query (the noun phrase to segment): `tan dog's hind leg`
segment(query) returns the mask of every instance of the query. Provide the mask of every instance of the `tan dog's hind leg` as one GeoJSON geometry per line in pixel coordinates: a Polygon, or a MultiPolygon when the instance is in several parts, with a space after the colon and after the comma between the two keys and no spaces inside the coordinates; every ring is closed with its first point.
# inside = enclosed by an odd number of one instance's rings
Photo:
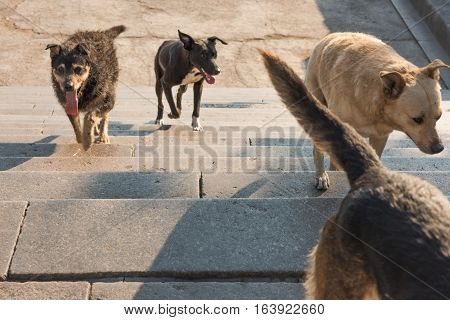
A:
{"type": "Polygon", "coordinates": [[[387,142],[388,138],[388,136],[383,136],[385,137],[370,137],[369,140],[370,145],[373,147],[379,157],[381,157],[383,151],[387,142]]]}
{"type": "Polygon", "coordinates": [[[107,114],[105,114],[102,118],[100,122],[100,130],[98,140],[97,138],[96,143],[100,143],[109,144],[110,142],[109,136],[108,133],[108,119],[109,115],[107,114]]]}
{"type": "Polygon", "coordinates": [[[83,146],[84,150],[88,150],[91,146],[93,142],[94,132],[94,128],[96,125],[96,117],[94,113],[92,112],[87,112],[84,118],[83,129],[83,146]]]}
{"type": "MultiPolygon", "coordinates": [[[[321,190],[326,190],[330,187],[330,182],[329,177],[324,167],[324,154],[319,151],[315,146],[313,152],[315,168],[316,173],[315,177],[316,189],[321,190]]],[[[323,104],[327,107],[327,103],[323,94],[318,84],[314,77],[308,76],[308,73],[305,80],[306,85],[312,94],[323,104]]]]}

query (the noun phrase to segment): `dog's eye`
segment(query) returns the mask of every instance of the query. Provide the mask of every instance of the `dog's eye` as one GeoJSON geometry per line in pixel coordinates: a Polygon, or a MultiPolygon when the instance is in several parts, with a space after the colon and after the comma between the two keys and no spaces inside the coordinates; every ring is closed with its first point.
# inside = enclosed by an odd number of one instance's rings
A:
{"type": "Polygon", "coordinates": [[[75,73],[79,75],[81,75],[83,71],[84,70],[80,67],[76,67],[74,70],[75,73]]]}
{"type": "Polygon", "coordinates": [[[202,57],[205,58],[208,56],[208,53],[204,51],[202,53],[202,57]]]}
{"type": "Polygon", "coordinates": [[[57,73],[59,74],[63,74],[64,72],[64,68],[65,70],[64,66],[60,65],[62,66],[58,66],[56,70],[57,73]]]}
{"type": "Polygon", "coordinates": [[[412,118],[414,121],[415,122],[418,124],[422,124],[424,120],[423,117],[419,117],[415,118],[412,118]]]}

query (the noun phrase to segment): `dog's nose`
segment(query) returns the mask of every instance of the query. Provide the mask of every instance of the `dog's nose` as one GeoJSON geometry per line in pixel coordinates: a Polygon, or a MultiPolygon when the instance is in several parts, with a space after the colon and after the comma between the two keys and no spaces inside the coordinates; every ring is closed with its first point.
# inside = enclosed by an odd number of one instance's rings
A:
{"type": "Polygon", "coordinates": [[[72,83],[65,83],[64,87],[66,91],[73,91],[74,88],[72,83]]]}
{"type": "Polygon", "coordinates": [[[216,76],[217,75],[220,74],[221,70],[218,66],[215,71],[216,76]]]}
{"type": "Polygon", "coordinates": [[[431,150],[433,154],[437,154],[443,151],[444,149],[444,147],[442,143],[436,143],[431,146],[431,150]]]}

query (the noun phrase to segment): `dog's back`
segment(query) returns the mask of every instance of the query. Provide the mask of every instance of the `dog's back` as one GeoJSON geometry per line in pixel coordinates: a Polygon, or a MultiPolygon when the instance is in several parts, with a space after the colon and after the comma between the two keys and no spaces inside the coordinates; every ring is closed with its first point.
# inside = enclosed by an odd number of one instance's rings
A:
{"type": "Polygon", "coordinates": [[[287,107],[321,150],[332,155],[336,165],[346,171],[352,189],[342,203],[338,214],[329,219],[321,233],[319,243],[313,254],[311,268],[306,285],[309,297],[319,299],[347,299],[380,298],[403,299],[434,299],[450,297],[450,203],[438,189],[426,182],[405,174],[390,172],[382,165],[374,151],[352,127],[340,121],[308,92],[300,78],[283,62],[277,57],[267,52],[262,52],[268,71],[275,88],[287,107]]]}

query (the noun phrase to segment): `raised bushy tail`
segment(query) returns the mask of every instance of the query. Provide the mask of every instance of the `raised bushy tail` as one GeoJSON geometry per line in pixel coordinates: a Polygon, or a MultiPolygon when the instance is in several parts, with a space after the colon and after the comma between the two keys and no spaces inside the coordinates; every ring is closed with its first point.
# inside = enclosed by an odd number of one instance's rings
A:
{"type": "Polygon", "coordinates": [[[117,25],[119,26],[115,26],[105,31],[106,35],[109,37],[114,39],[115,38],[127,29],[126,28],[124,25],[117,25]]]}
{"type": "Polygon", "coordinates": [[[371,146],[350,126],[342,122],[317,100],[313,95],[309,93],[303,82],[287,64],[274,54],[268,51],[260,50],[263,59],[271,80],[277,92],[288,109],[311,138],[318,149],[328,154],[336,161],[335,165],[343,169],[346,173],[351,184],[371,167],[383,167],[377,155],[371,146]]]}

